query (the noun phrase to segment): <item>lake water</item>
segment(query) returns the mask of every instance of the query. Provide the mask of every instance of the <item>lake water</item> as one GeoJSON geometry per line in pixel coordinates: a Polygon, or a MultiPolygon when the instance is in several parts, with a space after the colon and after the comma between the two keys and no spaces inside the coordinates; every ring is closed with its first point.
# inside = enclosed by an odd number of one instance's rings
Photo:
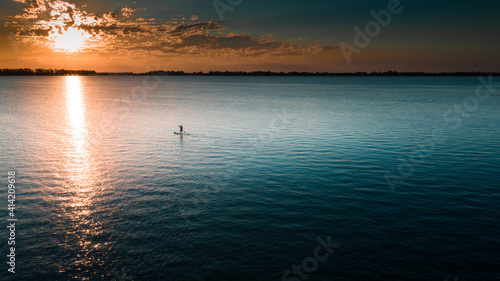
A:
{"type": "Polygon", "coordinates": [[[488,84],[493,94],[483,88],[475,95],[481,80],[474,77],[148,77],[141,76],[74,77],[0,77],[0,153],[2,193],[0,206],[3,211],[0,280],[110,280],[115,276],[128,280],[445,280],[499,280],[500,226],[500,83],[488,84]],[[16,171],[16,275],[8,273],[7,180],[10,170],[16,171]],[[182,137],[173,134],[181,123],[188,134],[182,137]],[[331,253],[322,245],[329,240],[338,244],[331,253]]]}

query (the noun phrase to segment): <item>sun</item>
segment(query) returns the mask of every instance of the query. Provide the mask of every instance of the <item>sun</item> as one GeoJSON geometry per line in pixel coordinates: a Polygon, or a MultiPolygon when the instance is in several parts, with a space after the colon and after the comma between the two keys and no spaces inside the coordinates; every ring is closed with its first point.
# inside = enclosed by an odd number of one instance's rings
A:
{"type": "Polygon", "coordinates": [[[57,32],[53,32],[49,37],[51,40],[53,49],[57,51],[69,52],[69,53],[81,51],[85,46],[86,41],[92,36],[85,31],[79,29],[75,27],[69,27],[61,33],[57,32]]]}

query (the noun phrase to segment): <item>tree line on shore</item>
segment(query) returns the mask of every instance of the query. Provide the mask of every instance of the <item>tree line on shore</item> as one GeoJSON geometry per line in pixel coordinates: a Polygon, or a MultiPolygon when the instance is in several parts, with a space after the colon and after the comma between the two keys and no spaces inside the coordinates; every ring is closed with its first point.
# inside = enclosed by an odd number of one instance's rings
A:
{"type": "Polygon", "coordinates": [[[291,72],[282,72],[260,71],[247,72],[241,71],[211,71],[206,73],[202,72],[185,73],[182,71],[152,71],[144,74],[155,75],[197,75],[220,76],[474,76],[487,75],[500,76],[498,72],[493,73],[487,72],[438,72],[434,73],[424,72],[405,72],[389,71],[381,72],[383,71],[373,72],[299,72],[295,71],[291,72]]]}
{"type": "Polygon", "coordinates": [[[93,70],[76,70],[54,69],[36,69],[34,70],[26,68],[21,69],[0,69],[0,76],[53,76],[76,75],[80,75],[84,76],[89,75],[99,75],[103,76],[110,75],[162,75],[185,76],[198,76],[202,75],[211,76],[474,76],[487,75],[500,76],[499,72],[490,73],[488,72],[437,72],[433,73],[425,72],[399,72],[395,71],[361,72],[346,72],[342,73],[338,72],[299,72],[295,71],[291,72],[254,71],[253,72],[237,71],[223,71],[195,72],[187,73],[183,71],[151,71],[144,73],[122,72],[112,73],[114,72],[97,72],[93,70]]]}
{"type": "Polygon", "coordinates": [[[41,76],[51,76],[72,75],[97,75],[96,71],[92,70],[76,70],[54,69],[37,69],[33,70],[33,69],[24,68],[22,69],[0,69],[0,75],[7,76],[32,76],[36,75],[41,76]]]}

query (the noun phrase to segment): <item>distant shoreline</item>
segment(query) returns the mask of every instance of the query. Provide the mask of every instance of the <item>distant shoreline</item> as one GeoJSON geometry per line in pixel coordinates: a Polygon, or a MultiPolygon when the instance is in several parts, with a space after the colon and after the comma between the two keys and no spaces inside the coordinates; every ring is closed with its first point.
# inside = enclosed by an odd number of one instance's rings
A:
{"type": "Polygon", "coordinates": [[[457,77],[478,76],[500,76],[500,72],[399,72],[395,71],[377,72],[295,72],[288,72],[254,71],[252,72],[236,71],[220,71],[200,72],[168,71],[152,71],[143,73],[123,72],[97,72],[93,70],[75,70],[53,69],[36,69],[34,70],[25,68],[23,69],[0,69],[0,76],[69,76],[73,75],[80,76],[142,76],[148,75],[163,76],[324,76],[410,76],[453,76],[457,77]]]}

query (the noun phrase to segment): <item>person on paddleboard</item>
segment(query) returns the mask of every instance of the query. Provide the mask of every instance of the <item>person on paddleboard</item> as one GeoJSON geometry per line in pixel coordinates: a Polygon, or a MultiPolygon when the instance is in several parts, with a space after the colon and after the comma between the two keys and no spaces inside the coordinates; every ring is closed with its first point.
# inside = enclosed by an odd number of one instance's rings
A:
{"type": "Polygon", "coordinates": [[[178,125],[180,129],[180,133],[183,133],[183,126],[182,125],[178,125]]]}

